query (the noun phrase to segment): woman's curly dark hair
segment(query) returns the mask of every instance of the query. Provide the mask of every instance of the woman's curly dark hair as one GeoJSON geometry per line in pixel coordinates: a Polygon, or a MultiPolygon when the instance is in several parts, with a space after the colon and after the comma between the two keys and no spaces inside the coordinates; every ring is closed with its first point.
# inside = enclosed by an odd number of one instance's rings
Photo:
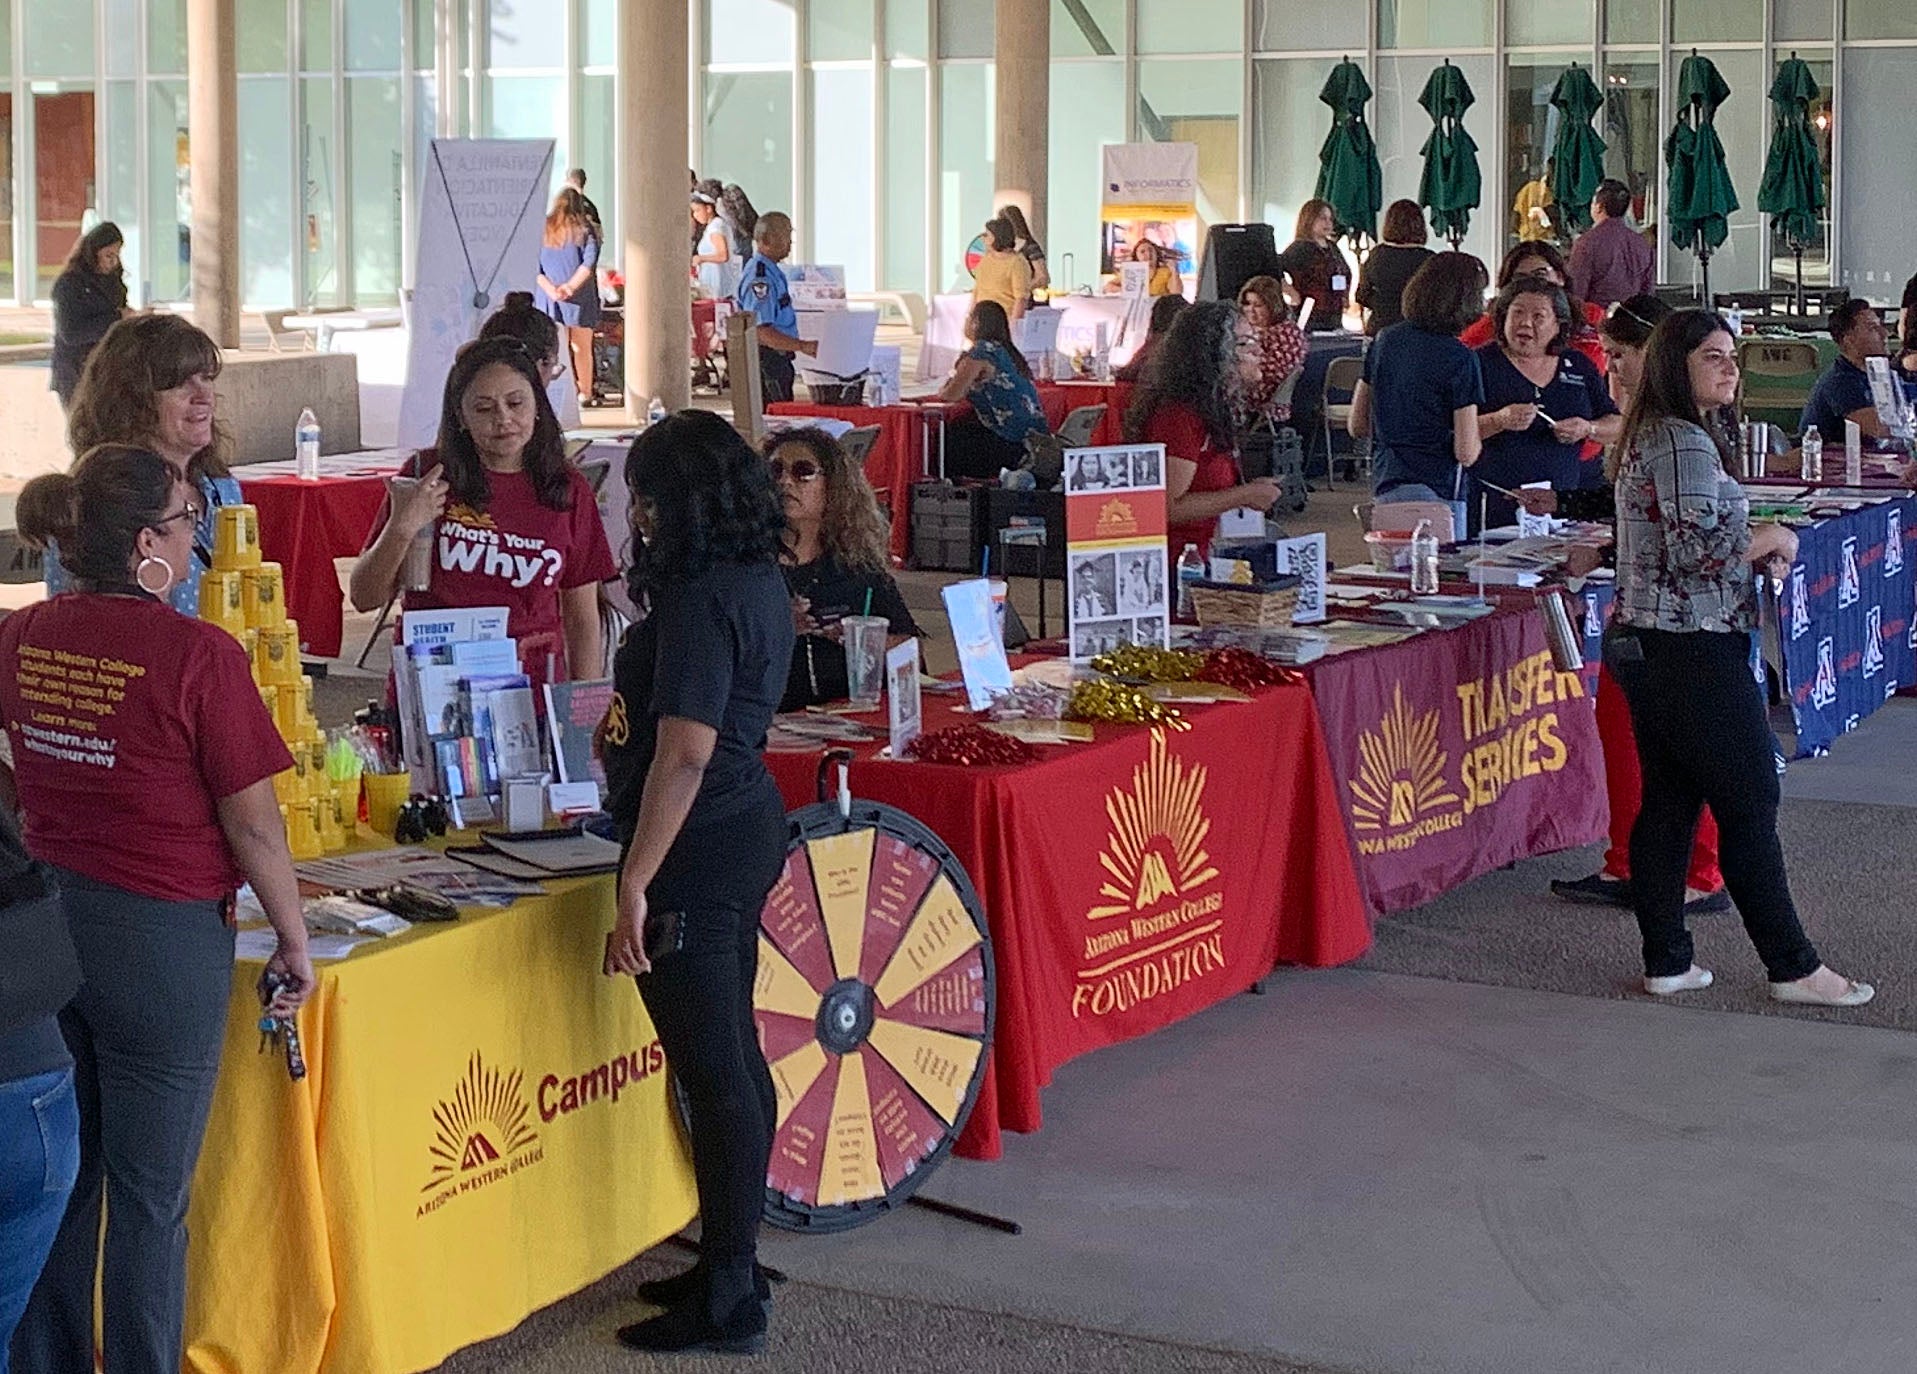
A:
{"type": "Polygon", "coordinates": [[[1201,416],[1212,444],[1227,451],[1236,447],[1234,411],[1242,387],[1237,364],[1239,309],[1232,302],[1208,301],[1189,306],[1177,315],[1161,344],[1154,348],[1124,420],[1125,442],[1139,443],[1149,420],[1166,403],[1183,403],[1201,416]]]}
{"type": "Polygon", "coordinates": [[[889,571],[889,525],[861,468],[853,462],[839,441],[822,429],[806,425],[772,435],[764,442],[763,451],[769,462],[781,447],[793,446],[805,449],[819,466],[826,493],[820,535],[822,547],[846,569],[867,572],[889,571]]]}
{"type": "Polygon", "coordinates": [[[649,535],[636,543],[628,584],[636,603],[647,600],[654,589],[699,576],[717,564],[777,563],[783,548],[784,507],[766,460],[728,423],[712,413],[687,409],[677,412],[644,431],[635,441],[626,460],[625,479],[632,494],[635,511],[647,511],[649,535]]]}

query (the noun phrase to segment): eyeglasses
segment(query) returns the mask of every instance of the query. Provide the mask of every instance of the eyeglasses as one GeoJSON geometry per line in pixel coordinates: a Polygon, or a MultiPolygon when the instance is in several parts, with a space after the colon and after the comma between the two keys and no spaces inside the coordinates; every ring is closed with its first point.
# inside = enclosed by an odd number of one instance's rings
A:
{"type": "Polygon", "coordinates": [[[822,474],[822,468],[816,461],[808,458],[795,459],[790,461],[775,458],[770,461],[770,468],[775,481],[789,479],[799,483],[808,483],[818,479],[822,474]]]}
{"type": "Polygon", "coordinates": [[[149,527],[157,531],[163,530],[165,526],[179,520],[185,519],[192,525],[196,526],[203,512],[202,507],[189,502],[180,511],[164,516],[153,522],[149,527]]]}

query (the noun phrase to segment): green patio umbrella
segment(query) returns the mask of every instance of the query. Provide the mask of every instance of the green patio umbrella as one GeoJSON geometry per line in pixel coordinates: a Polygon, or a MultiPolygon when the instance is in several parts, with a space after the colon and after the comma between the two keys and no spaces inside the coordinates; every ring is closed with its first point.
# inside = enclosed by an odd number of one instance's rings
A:
{"type": "Polygon", "coordinates": [[[1462,116],[1476,99],[1463,72],[1447,61],[1429,76],[1418,102],[1434,120],[1434,128],[1421,150],[1424,161],[1419,191],[1419,203],[1429,212],[1432,228],[1458,248],[1468,230],[1471,211],[1480,205],[1482,184],[1475,142],[1462,125],[1462,116]]]}
{"type": "Polygon", "coordinates": [[[1333,124],[1321,149],[1316,194],[1331,205],[1339,234],[1361,235],[1376,239],[1378,213],[1383,205],[1382,174],[1373,137],[1364,119],[1364,108],[1373,92],[1360,66],[1347,59],[1332,70],[1318,98],[1333,109],[1333,124]]]}
{"type": "Polygon", "coordinates": [[[1574,234],[1592,226],[1590,203],[1604,174],[1603,161],[1606,145],[1590,122],[1603,105],[1602,97],[1588,70],[1574,61],[1559,77],[1548,100],[1561,114],[1551,154],[1553,163],[1549,186],[1566,229],[1574,234]]]}
{"type": "Polygon", "coordinates": [[[1773,114],[1773,133],[1758,196],[1758,209],[1773,216],[1772,233],[1783,232],[1796,262],[1796,313],[1804,313],[1802,257],[1807,246],[1814,240],[1819,224],[1819,213],[1826,205],[1819,152],[1810,124],[1809,105],[1821,92],[1809,66],[1793,54],[1779,68],[1770,91],[1773,114]]]}
{"type": "Polygon", "coordinates": [[[1663,147],[1668,169],[1667,217],[1673,245],[1695,251],[1700,262],[1703,300],[1709,306],[1709,260],[1712,252],[1728,239],[1728,215],[1739,207],[1713,117],[1718,109],[1732,92],[1712,61],[1693,52],[1681,65],[1676,94],[1678,118],[1663,147]]]}

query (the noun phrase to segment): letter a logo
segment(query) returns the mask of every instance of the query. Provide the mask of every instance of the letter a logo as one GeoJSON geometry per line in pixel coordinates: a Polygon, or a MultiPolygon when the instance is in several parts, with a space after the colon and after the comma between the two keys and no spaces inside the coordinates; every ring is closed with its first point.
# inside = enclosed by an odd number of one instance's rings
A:
{"type": "Polygon", "coordinates": [[[1863,653],[1863,675],[1867,678],[1873,677],[1885,667],[1885,657],[1882,645],[1882,607],[1874,604],[1866,614],[1863,653]]]}
{"type": "Polygon", "coordinates": [[[1886,576],[1895,576],[1903,571],[1905,562],[1901,524],[1901,511],[1894,508],[1886,513],[1885,550],[1883,568],[1886,576]]]}
{"type": "Polygon", "coordinates": [[[1791,640],[1796,641],[1810,630],[1806,573],[1805,567],[1801,563],[1793,566],[1790,576],[1790,592],[1791,640]]]}
{"type": "Polygon", "coordinates": [[[1817,655],[1818,665],[1816,676],[1811,689],[1811,703],[1819,709],[1826,709],[1835,703],[1837,695],[1837,685],[1834,661],[1834,642],[1832,638],[1826,637],[1819,642],[1817,655]]]}
{"type": "Polygon", "coordinates": [[[1145,855],[1141,864],[1138,889],[1134,904],[1137,909],[1143,910],[1164,898],[1177,895],[1177,889],[1171,877],[1168,865],[1163,855],[1152,850],[1145,855]]]}
{"type": "Polygon", "coordinates": [[[1855,536],[1849,536],[1842,541],[1838,598],[1838,607],[1842,609],[1858,602],[1861,598],[1861,580],[1857,560],[1857,540],[1855,536]]]}

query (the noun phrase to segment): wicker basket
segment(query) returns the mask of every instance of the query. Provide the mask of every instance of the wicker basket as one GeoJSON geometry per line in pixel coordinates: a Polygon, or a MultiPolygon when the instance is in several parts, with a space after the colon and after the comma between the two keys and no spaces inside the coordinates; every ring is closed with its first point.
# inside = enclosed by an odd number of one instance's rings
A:
{"type": "Polygon", "coordinates": [[[1201,581],[1191,585],[1193,608],[1201,628],[1221,627],[1267,629],[1290,628],[1297,599],[1300,580],[1297,576],[1286,576],[1275,581],[1248,585],[1201,581]]]}

